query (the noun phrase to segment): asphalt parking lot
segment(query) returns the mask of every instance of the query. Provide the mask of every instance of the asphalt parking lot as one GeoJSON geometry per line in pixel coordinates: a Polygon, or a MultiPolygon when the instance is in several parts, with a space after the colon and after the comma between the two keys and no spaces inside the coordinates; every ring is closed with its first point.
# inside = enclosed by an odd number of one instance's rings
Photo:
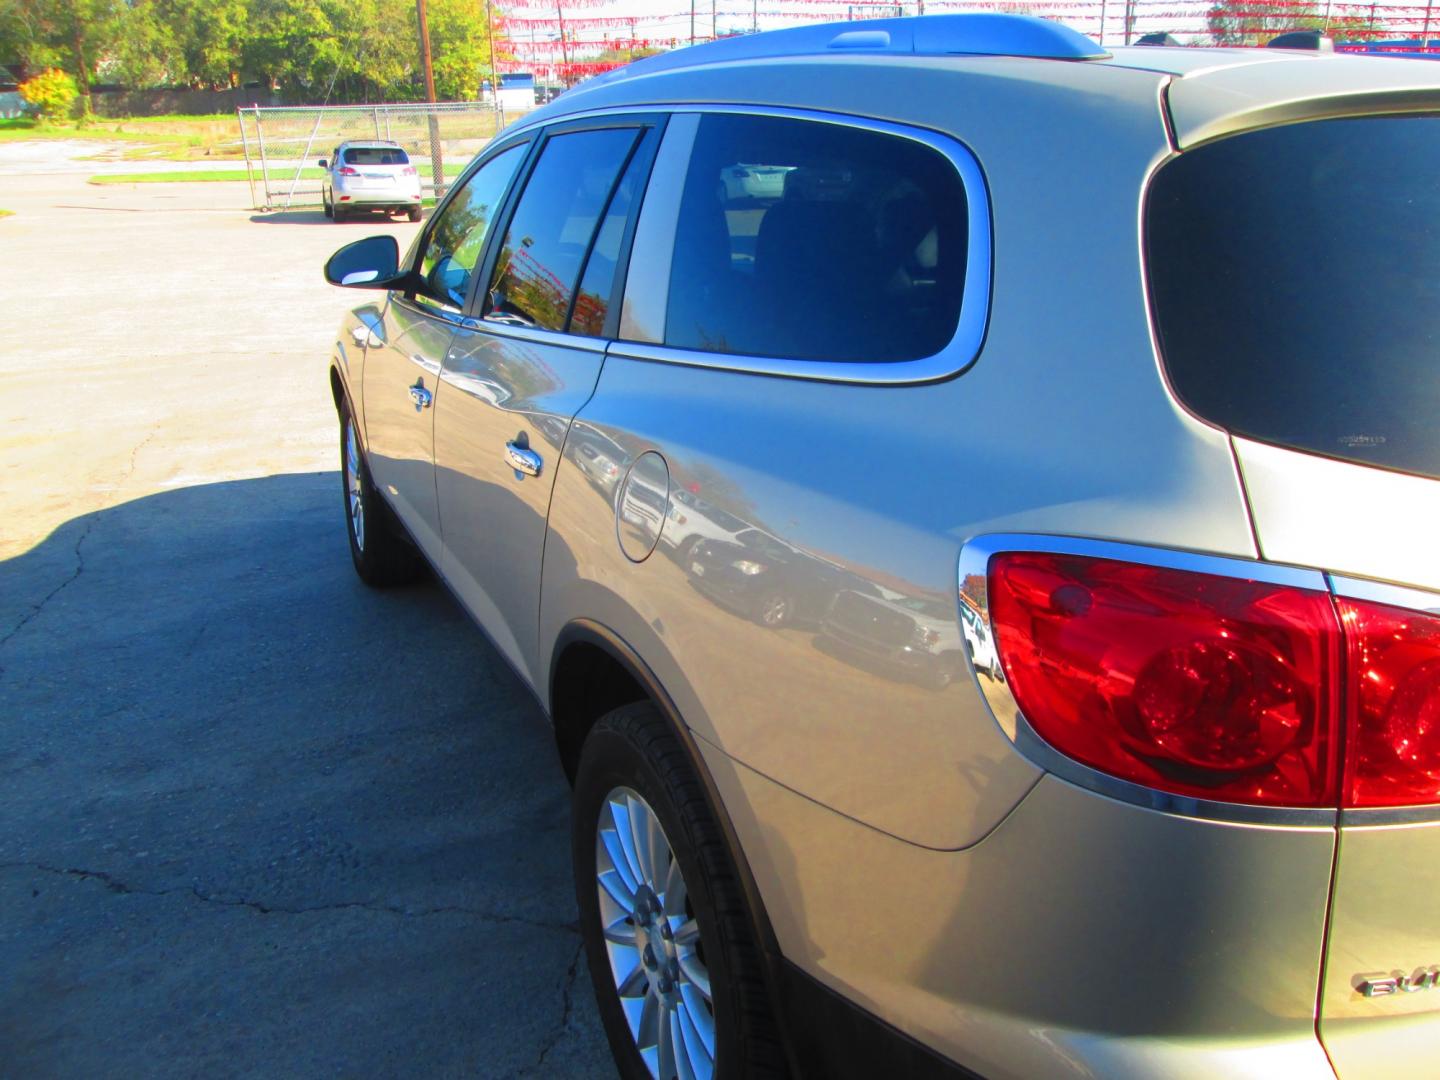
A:
{"type": "Polygon", "coordinates": [[[21,1077],[114,1075],[613,1076],[580,949],[568,856],[568,793],[544,719],[525,690],[446,593],[433,583],[381,594],[365,589],[350,569],[341,514],[335,422],[324,371],[328,347],[349,296],[321,281],[320,264],[339,243],[386,229],[406,244],[418,225],[371,222],[333,226],[318,213],[267,215],[248,210],[245,184],[87,186],[96,146],[0,147],[0,281],[0,934],[0,1075],[21,1077]]]}

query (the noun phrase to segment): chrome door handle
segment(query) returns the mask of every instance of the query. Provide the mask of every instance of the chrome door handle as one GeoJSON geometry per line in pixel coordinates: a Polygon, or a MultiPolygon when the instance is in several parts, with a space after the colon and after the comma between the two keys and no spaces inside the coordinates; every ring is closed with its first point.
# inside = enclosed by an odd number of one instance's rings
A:
{"type": "Polygon", "coordinates": [[[506,443],[506,459],[508,464],[519,473],[527,474],[531,476],[539,476],[543,462],[539,454],[512,441],[506,443]]]}
{"type": "Polygon", "coordinates": [[[417,413],[430,405],[433,399],[431,392],[424,388],[422,379],[417,379],[417,383],[409,388],[409,394],[414,404],[417,413]]]}

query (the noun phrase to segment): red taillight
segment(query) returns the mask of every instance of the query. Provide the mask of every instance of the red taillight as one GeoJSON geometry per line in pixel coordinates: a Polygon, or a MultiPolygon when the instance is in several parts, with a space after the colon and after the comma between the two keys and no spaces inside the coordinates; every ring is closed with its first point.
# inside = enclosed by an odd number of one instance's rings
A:
{"type": "Polygon", "coordinates": [[[1440,803],[1440,618],[1419,612],[1290,586],[1075,555],[1016,552],[994,555],[989,564],[988,595],[998,651],[1016,703],[1036,732],[1057,750],[1093,768],[1154,789],[1215,800],[1280,806],[1379,807],[1440,803]]]}
{"type": "Polygon", "coordinates": [[[344,176],[359,176],[360,174],[359,170],[349,166],[344,166],[339,169],[339,175],[344,176]]]}
{"type": "Polygon", "coordinates": [[[406,166],[401,169],[401,174],[404,176],[413,176],[418,175],[414,166],[406,166]]]}
{"type": "Polygon", "coordinates": [[[1041,553],[1006,553],[990,560],[989,595],[1000,656],[1019,708],[1039,734],[1056,749],[1092,767],[1133,782],[1172,793],[1222,801],[1294,806],[1335,805],[1338,713],[1333,691],[1339,666],[1338,625],[1329,594],[1233,578],[1085,557],[1041,553]]]}
{"type": "Polygon", "coordinates": [[[1347,701],[1347,746],[1344,776],[1344,805],[1348,807],[1391,806],[1440,802],[1440,619],[1413,611],[1342,598],[1336,600],[1346,639],[1351,692],[1347,701]]]}

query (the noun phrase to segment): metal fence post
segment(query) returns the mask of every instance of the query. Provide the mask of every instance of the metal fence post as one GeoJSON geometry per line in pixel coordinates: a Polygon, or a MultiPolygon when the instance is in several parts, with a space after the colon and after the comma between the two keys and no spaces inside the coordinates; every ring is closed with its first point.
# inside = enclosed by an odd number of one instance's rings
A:
{"type": "Polygon", "coordinates": [[[263,130],[261,124],[260,109],[257,104],[254,108],[255,121],[257,130],[257,141],[261,160],[262,174],[262,182],[264,189],[264,205],[262,209],[269,210],[271,196],[269,184],[268,164],[265,146],[263,130]]]}
{"type": "Polygon", "coordinates": [[[434,193],[437,201],[442,198],[445,192],[445,179],[442,147],[440,138],[438,117],[432,103],[427,112],[427,122],[431,155],[431,168],[434,193]]]}
{"type": "Polygon", "coordinates": [[[237,120],[239,125],[246,165],[247,179],[249,186],[252,207],[256,207],[255,194],[255,188],[253,174],[252,160],[249,148],[242,107],[236,106],[237,120]]]}
{"type": "MultiPolygon", "coordinates": [[[[376,139],[380,140],[380,126],[379,117],[380,111],[378,107],[376,107],[373,113],[374,134],[376,139]]],[[[388,135],[388,124],[387,126],[387,137],[388,135]]]]}

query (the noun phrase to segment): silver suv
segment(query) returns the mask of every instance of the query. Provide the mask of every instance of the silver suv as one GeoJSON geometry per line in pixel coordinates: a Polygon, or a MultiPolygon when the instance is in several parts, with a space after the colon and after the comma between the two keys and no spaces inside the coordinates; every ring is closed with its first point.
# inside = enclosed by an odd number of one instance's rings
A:
{"type": "Polygon", "coordinates": [[[378,291],[345,319],[332,359],[352,557],[366,582],[389,585],[431,565],[544,705],[574,789],[573,863],[589,968],[620,1072],[640,1076],[1353,1077],[1427,1072],[1440,1055],[1440,588],[1440,70],[1399,61],[1260,50],[1114,49],[1037,19],[969,14],[810,27],[677,50],[583,85],[504,132],[477,158],[404,258],[388,236],[342,248],[326,267],[331,282],[378,291]]]}

